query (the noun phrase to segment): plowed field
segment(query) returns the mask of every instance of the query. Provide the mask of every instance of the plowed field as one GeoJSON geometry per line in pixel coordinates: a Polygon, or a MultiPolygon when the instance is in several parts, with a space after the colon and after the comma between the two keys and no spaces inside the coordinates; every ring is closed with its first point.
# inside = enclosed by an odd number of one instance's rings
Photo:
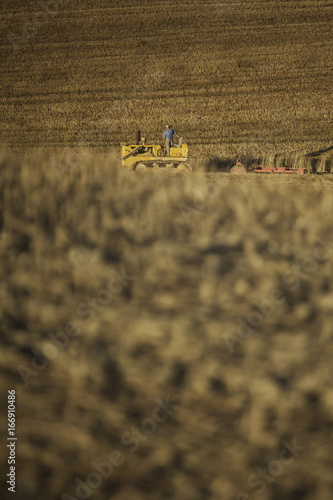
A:
{"type": "Polygon", "coordinates": [[[104,148],[135,137],[135,131],[140,128],[150,141],[160,140],[165,124],[170,122],[196,151],[208,150],[218,154],[246,151],[282,152],[291,150],[314,151],[331,146],[332,103],[332,3],[325,1],[250,1],[202,2],[120,1],[113,5],[104,0],[95,2],[67,0],[33,2],[5,1],[0,6],[1,24],[0,52],[1,62],[1,80],[0,101],[2,142],[20,150],[38,146],[50,149],[90,141],[104,148]],[[92,138],[97,129],[98,137],[92,138]]]}

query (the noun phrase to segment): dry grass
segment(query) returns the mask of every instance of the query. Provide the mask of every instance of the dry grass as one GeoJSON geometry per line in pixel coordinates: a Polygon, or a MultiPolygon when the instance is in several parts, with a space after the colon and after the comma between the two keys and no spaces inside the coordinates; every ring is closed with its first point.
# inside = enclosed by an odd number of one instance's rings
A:
{"type": "MultiPolygon", "coordinates": [[[[279,177],[208,175],[138,175],[121,171],[115,163],[88,158],[58,179],[51,165],[58,157],[34,162],[2,155],[0,162],[0,211],[1,215],[0,268],[0,317],[2,328],[1,381],[2,395],[7,388],[17,389],[18,477],[16,498],[24,500],[56,500],[65,492],[75,497],[76,476],[83,480],[94,470],[91,463],[105,461],[115,448],[127,458],[91,496],[100,500],[165,500],[234,500],[241,490],[254,496],[256,489],[246,484],[249,476],[278,458],[284,439],[308,447],[262,492],[262,500],[332,500],[332,358],[331,317],[333,251],[320,246],[318,239],[331,240],[332,182],[329,177],[279,177]],[[247,319],[254,310],[254,301],[267,301],[275,288],[281,289],[285,299],[231,355],[222,335],[237,334],[237,315],[247,319]],[[49,342],[48,333],[62,333],[68,321],[82,329],[25,387],[16,368],[21,365],[32,368],[32,348],[41,352],[49,342]],[[158,399],[169,397],[180,406],[132,453],[120,441],[121,435],[151,416],[158,399]],[[134,276],[108,306],[100,308],[91,322],[78,314],[77,306],[97,297],[100,290],[106,289],[112,272],[124,270],[134,276]],[[300,265],[302,276],[298,282],[294,265],[300,265]],[[322,262],[313,261],[314,255],[327,257],[322,262]]],[[[5,414],[6,398],[1,399],[1,413],[5,414]]]]}
{"type": "Polygon", "coordinates": [[[251,155],[288,154],[296,150],[305,154],[332,146],[330,104],[332,100],[331,70],[332,62],[332,41],[331,37],[332,11],[330,2],[306,0],[298,1],[271,1],[209,2],[167,3],[145,1],[140,3],[123,0],[112,6],[105,0],[80,2],[68,0],[49,21],[14,52],[7,34],[22,35],[25,25],[31,23],[38,8],[34,2],[2,1],[0,9],[2,23],[0,53],[2,64],[2,84],[0,96],[2,123],[1,139],[12,148],[22,151],[30,147],[46,147],[51,150],[85,141],[96,129],[103,131],[96,143],[99,147],[108,148],[123,140],[134,140],[136,129],[143,130],[148,140],[159,141],[166,122],[171,122],[190,144],[195,155],[203,151],[222,156],[235,155],[246,149],[251,155]]]}

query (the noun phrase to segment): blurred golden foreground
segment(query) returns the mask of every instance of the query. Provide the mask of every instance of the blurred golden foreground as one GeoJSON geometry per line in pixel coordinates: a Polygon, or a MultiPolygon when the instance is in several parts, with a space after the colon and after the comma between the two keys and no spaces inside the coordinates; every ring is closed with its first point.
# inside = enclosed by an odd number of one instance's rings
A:
{"type": "MultiPolygon", "coordinates": [[[[71,169],[62,168],[61,158],[29,161],[3,154],[0,161],[0,243],[1,389],[1,413],[6,415],[7,389],[16,389],[17,469],[16,498],[20,500],[93,499],[104,500],[245,500],[252,497],[264,500],[332,500],[333,491],[332,303],[333,299],[332,179],[328,176],[258,176],[137,174],[121,171],[113,160],[101,162],[91,156],[71,169]]],[[[3,456],[0,470],[8,472],[7,458],[3,456]]],[[[1,422],[2,437],[6,437],[6,421],[1,422]]]]}

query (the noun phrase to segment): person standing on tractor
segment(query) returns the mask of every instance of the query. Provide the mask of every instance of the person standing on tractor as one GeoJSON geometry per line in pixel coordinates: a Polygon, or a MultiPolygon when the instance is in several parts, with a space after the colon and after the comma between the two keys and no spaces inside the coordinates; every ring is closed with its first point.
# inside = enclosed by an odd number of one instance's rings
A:
{"type": "Polygon", "coordinates": [[[172,147],[173,143],[173,138],[174,136],[179,137],[179,142],[178,147],[182,146],[181,145],[181,138],[171,126],[167,125],[166,124],[165,130],[163,136],[163,143],[165,146],[166,152],[166,156],[170,156],[170,148],[172,147]]]}

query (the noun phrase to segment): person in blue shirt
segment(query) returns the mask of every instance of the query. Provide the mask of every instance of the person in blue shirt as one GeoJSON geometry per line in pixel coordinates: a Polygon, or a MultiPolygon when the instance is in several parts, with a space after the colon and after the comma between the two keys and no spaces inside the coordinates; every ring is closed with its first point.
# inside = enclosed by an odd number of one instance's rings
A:
{"type": "Polygon", "coordinates": [[[163,142],[165,146],[166,150],[166,156],[170,156],[170,148],[172,147],[173,141],[173,137],[175,136],[180,138],[178,146],[179,148],[181,144],[181,139],[180,137],[172,127],[168,125],[166,125],[165,130],[163,136],[163,142]]]}

